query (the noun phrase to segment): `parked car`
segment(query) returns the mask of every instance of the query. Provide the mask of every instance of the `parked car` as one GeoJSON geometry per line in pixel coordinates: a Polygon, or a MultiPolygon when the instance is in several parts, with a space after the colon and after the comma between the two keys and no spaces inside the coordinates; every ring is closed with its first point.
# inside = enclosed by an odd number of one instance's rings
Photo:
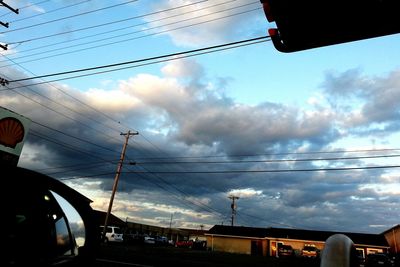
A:
{"type": "Polygon", "coordinates": [[[164,236],[156,236],[155,239],[155,243],[158,245],[163,246],[167,246],[168,244],[168,238],[164,236]]]}
{"type": "Polygon", "coordinates": [[[2,220],[5,231],[4,249],[2,258],[3,266],[91,266],[94,259],[98,241],[97,231],[93,218],[93,210],[90,205],[90,200],[65,184],[49,176],[24,168],[9,166],[4,166],[0,164],[1,168],[2,185],[10,194],[1,194],[0,200],[4,207],[2,211],[2,220]],[[78,217],[80,223],[74,223],[73,217],[78,217]]]}
{"type": "Polygon", "coordinates": [[[148,236],[144,236],[143,238],[145,244],[155,244],[156,242],[154,237],[148,236]]]}
{"type": "Polygon", "coordinates": [[[295,255],[294,249],[290,245],[286,245],[280,244],[278,247],[278,257],[294,257],[295,255]]]}
{"type": "Polygon", "coordinates": [[[314,258],[319,256],[319,252],[315,245],[305,245],[302,250],[301,252],[301,256],[303,257],[314,258]]]}
{"type": "Polygon", "coordinates": [[[376,253],[372,254],[368,254],[366,257],[365,263],[365,267],[389,267],[393,266],[391,261],[388,255],[383,253],[376,253]]]}
{"type": "Polygon", "coordinates": [[[180,241],[176,241],[175,243],[175,247],[188,248],[192,248],[193,246],[193,241],[191,240],[182,240],[180,241]]]}
{"type": "Polygon", "coordinates": [[[192,245],[193,250],[194,249],[201,250],[206,250],[207,248],[207,241],[205,240],[195,240],[192,245]]]}
{"type": "MultiPolygon", "coordinates": [[[[120,227],[116,226],[107,226],[106,232],[105,234],[104,241],[105,243],[112,242],[123,242],[123,233],[120,227]]],[[[104,226],[100,226],[100,234],[102,235],[104,230],[104,226]]]]}

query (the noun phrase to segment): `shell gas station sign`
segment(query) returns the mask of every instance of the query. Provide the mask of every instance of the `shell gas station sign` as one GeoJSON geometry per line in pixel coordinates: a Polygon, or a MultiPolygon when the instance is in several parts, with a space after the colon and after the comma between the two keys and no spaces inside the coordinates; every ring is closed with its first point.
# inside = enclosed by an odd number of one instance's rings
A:
{"type": "Polygon", "coordinates": [[[31,121],[27,118],[23,116],[5,108],[0,107],[0,164],[6,164],[17,165],[19,157],[22,151],[23,146],[31,121]]]}

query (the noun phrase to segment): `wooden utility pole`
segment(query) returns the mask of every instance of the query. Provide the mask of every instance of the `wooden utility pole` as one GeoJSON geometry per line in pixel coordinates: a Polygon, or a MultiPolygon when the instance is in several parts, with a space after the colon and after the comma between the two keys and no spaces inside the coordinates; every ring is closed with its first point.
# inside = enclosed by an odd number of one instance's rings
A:
{"type": "Polygon", "coordinates": [[[103,232],[102,233],[102,240],[104,240],[108,223],[109,217],[111,213],[114,197],[116,192],[119,179],[122,168],[123,163],[125,156],[126,148],[128,144],[129,137],[133,135],[138,135],[138,131],[133,133],[129,131],[126,133],[122,133],[119,135],[123,135],[125,136],[125,140],[118,165],[115,177],[110,200],[109,205],[104,224],[103,232]]]}
{"type": "Polygon", "coordinates": [[[236,207],[235,200],[238,199],[239,199],[239,197],[231,195],[227,198],[232,199],[231,208],[232,212],[231,219],[231,226],[234,226],[234,218],[236,214],[236,207]]]}
{"type": "MultiPolygon", "coordinates": [[[[2,0],[0,0],[0,6],[6,7],[7,8],[13,12],[17,14],[19,14],[19,9],[15,9],[11,7],[11,6],[7,4],[2,0]]],[[[6,44],[0,44],[0,48],[4,49],[2,50],[6,50],[8,49],[8,45],[6,44]]],[[[9,23],[5,23],[1,21],[0,20],[0,25],[1,25],[7,28],[9,27],[9,23]]],[[[3,86],[5,85],[3,84],[2,84],[3,86]]]]}

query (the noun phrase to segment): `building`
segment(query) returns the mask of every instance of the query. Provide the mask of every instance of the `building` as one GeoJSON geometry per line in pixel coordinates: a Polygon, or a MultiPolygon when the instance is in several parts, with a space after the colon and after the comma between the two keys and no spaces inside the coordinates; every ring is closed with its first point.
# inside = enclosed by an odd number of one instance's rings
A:
{"type": "MultiPolygon", "coordinates": [[[[107,212],[100,211],[98,210],[94,210],[94,219],[97,224],[97,226],[101,226],[104,225],[107,212]]],[[[117,217],[111,213],[110,212],[107,225],[118,226],[122,228],[126,227],[125,226],[125,222],[117,217]]]]}
{"type": "Polygon", "coordinates": [[[231,226],[215,225],[205,234],[207,238],[207,248],[212,251],[237,253],[278,257],[277,249],[280,244],[285,245],[291,245],[297,255],[301,255],[302,249],[306,246],[310,246],[315,247],[318,251],[322,251],[324,247],[326,239],[332,235],[339,233],[347,235],[354,243],[359,255],[365,258],[367,254],[379,252],[387,253],[389,250],[389,245],[383,234],[372,234],[356,233],[308,230],[279,228],[259,228],[235,226],[231,226]]]}
{"type": "MultiPolygon", "coordinates": [[[[164,236],[173,241],[173,242],[185,240],[197,240],[201,241],[206,240],[204,233],[208,231],[204,230],[189,229],[179,228],[169,228],[151,225],[137,223],[128,221],[129,220],[124,221],[119,218],[111,213],[108,219],[108,225],[117,226],[124,230],[125,234],[137,235],[160,236],[164,236]]],[[[98,226],[104,225],[105,219],[107,213],[103,211],[94,210],[94,214],[95,220],[98,226]]]]}
{"type": "Polygon", "coordinates": [[[382,233],[385,237],[390,247],[390,251],[389,252],[393,254],[400,254],[400,224],[397,225],[387,230],[382,233]]]}

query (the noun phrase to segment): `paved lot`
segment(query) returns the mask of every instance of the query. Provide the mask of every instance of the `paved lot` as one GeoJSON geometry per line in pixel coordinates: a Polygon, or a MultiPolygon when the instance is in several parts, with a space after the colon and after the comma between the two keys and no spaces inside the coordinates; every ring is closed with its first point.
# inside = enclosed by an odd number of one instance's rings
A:
{"type": "Polygon", "coordinates": [[[195,267],[199,266],[232,267],[246,266],[259,267],[295,267],[300,266],[315,267],[319,267],[319,262],[314,259],[280,259],[258,256],[242,255],[226,253],[219,253],[208,251],[204,251],[180,248],[168,247],[159,247],[151,245],[136,245],[114,244],[102,245],[99,249],[95,266],[105,267],[126,266],[140,266],[144,267],[151,266],[186,266],[195,267]]]}

